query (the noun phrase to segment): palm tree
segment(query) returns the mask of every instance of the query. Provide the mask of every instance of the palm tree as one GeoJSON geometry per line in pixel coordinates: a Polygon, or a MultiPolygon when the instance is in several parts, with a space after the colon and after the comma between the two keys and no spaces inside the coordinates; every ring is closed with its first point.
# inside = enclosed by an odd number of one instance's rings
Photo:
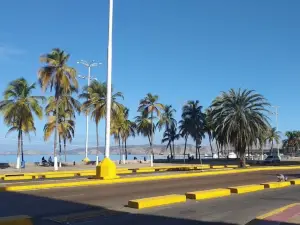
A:
{"type": "Polygon", "coordinates": [[[149,144],[151,147],[151,134],[155,132],[155,127],[153,123],[151,125],[151,120],[148,116],[148,113],[144,111],[142,111],[140,116],[136,116],[135,119],[136,128],[137,134],[142,135],[148,138],[149,144]],[[152,133],[151,131],[152,128],[152,133]]]}
{"type": "MultiPolygon", "coordinates": [[[[83,88],[83,92],[79,95],[79,98],[84,99],[86,99],[85,100],[82,105],[82,111],[83,111],[87,114],[91,114],[92,119],[95,121],[96,127],[97,150],[97,156],[99,153],[99,137],[98,126],[100,122],[101,119],[105,118],[106,114],[106,96],[107,92],[106,83],[102,83],[96,80],[93,80],[90,85],[83,88]]],[[[117,92],[112,94],[111,106],[112,122],[118,115],[123,110],[124,106],[120,103],[118,101],[119,98],[124,99],[124,97],[122,93],[121,92],[117,92]]],[[[113,88],[112,91],[113,93],[113,88]]]]}
{"type": "Polygon", "coordinates": [[[150,146],[152,153],[153,157],[154,156],[153,147],[153,133],[154,128],[153,126],[154,118],[155,120],[154,114],[156,114],[156,116],[160,116],[161,112],[164,108],[164,105],[160,103],[158,103],[158,99],[159,99],[158,95],[153,95],[150,93],[148,93],[144,99],[141,99],[139,104],[138,111],[146,113],[148,117],[150,114],[150,122],[151,126],[150,133],[151,131],[150,140],[150,146]]]}
{"type": "Polygon", "coordinates": [[[269,104],[263,96],[251,90],[236,90],[232,89],[227,92],[222,92],[221,96],[217,97],[213,102],[211,106],[212,110],[212,119],[215,129],[216,134],[224,138],[224,142],[232,145],[241,158],[242,166],[245,166],[245,151],[247,146],[256,144],[257,140],[257,134],[268,129],[269,125],[267,116],[264,114],[269,111],[265,108],[269,106],[269,104]]]}
{"type": "Polygon", "coordinates": [[[202,139],[206,136],[204,135],[205,131],[204,129],[205,121],[205,115],[202,111],[202,106],[200,105],[198,100],[196,101],[189,101],[183,106],[182,113],[182,118],[185,120],[190,121],[189,132],[191,136],[194,140],[196,143],[196,160],[198,157],[197,158],[198,154],[200,158],[200,150],[202,139]]]}
{"type": "MultiPolygon", "coordinates": [[[[56,102],[56,111],[58,111],[58,106],[59,100],[63,93],[71,93],[73,88],[77,92],[78,84],[76,74],[76,70],[73,68],[68,66],[67,63],[70,57],[70,55],[63,51],[58,48],[54,48],[51,52],[40,57],[40,61],[46,64],[38,71],[38,79],[41,86],[44,91],[49,87],[51,92],[53,88],[55,93],[54,95],[56,102]]],[[[54,133],[54,169],[57,170],[57,158],[56,154],[58,134],[58,119],[56,122],[54,133]]]]}
{"type": "Polygon", "coordinates": [[[207,110],[206,108],[205,116],[205,120],[204,129],[205,133],[207,133],[209,140],[210,147],[212,156],[213,158],[214,153],[212,145],[213,137],[214,137],[213,134],[214,133],[213,130],[214,130],[213,127],[211,115],[211,110],[209,107],[207,110]]]}
{"type": "Polygon", "coordinates": [[[294,154],[300,147],[300,131],[287,131],[285,134],[285,137],[286,135],[287,139],[283,140],[283,148],[287,149],[293,153],[294,154]]]}
{"type": "Polygon", "coordinates": [[[8,134],[14,131],[18,131],[18,144],[17,163],[16,167],[19,168],[20,166],[20,152],[22,155],[22,161],[24,161],[23,144],[23,134],[29,135],[29,132],[35,132],[34,115],[41,119],[43,118],[42,108],[40,104],[46,99],[41,96],[32,96],[31,94],[35,87],[35,83],[30,85],[24,78],[19,78],[9,83],[8,87],[4,90],[4,99],[0,103],[0,111],[4,117],[4,121],[6,125],[10,126],[8,134]]]}
{"type": "Polygon", "coordinates": [[[66,145],[67,139],[70,143],[74,137],[75,129],[75,123],[72,119],[68,118],[70,117],[68,113],[64,113],[63,111],[59,109],[58,119],[58,123],[56,123],[57,117],[55,116],[49,116],[48,119],[48,123],[45,124],[44,129],[44,139],[45,141],[49,140],[50,136],[52,135],[56,128],[56,124],[58,124],[59,144],[59,148],[60,156],[62,150],[61,148],[62,140],[64,144],[64,149],[65,161],[66,163],[66,145]]]}
{"type": "Polygon", "coordinates": [[[168,142],[167,144],[167,148],[170,147],[171,160],[175,155],[175,148],[174,144],[175,140],[178,140],[180,136],[181,135],[177,133],[177,129],[175,125],[173,124],[166,130],[165,131],[163,135],[162,143],[168,142]]]}
{"type": "Polygon", "coordinates": [[[277,129],[273,127],[274,128],[271,128],[268,130],[267,139],[268,142],[271,143],[271,147],[270,151],[274,150],[273,149],[273,145],[275,140],[276,144],[279,144],[280,140],[280,131],[277,131],[277,129]]]}
{"type": "Polygon", "coordinates": [[[172,105],[165,105],[161,114],[160,118],[157,123],[157,127],[159,128],[159,132],[164,126],[165,130],[167,130],[172,126],[174,125],[177,126],[177,122],[175,118],[174,117],[174,113],[176,113],[176,110],[172,108],[172,105]]]}
{"type": "Polygon", "coordinates": [[[190,133],[192,129],[192,127],[191,129],[192,124],[190,119],[188,118],[181,118],[183,119],[179,121],[179,132],[182,138],[183,137],[185,139],[184,156],[184,161],[185,163],[185,159],[187,143],[188,137],[192,134],[190,133]]]}
{"type": "Polygon", "coordinates": [[[132,121],[128,119],[129,115],[129,110],[128,108],[124,108],[124,116],[123,125],[121,131],[121,137],[123,142],[124,142],[125,157],[126,161],[128,157],[127,148],[127,139],[131,136],[135,137],[136,130],[136,126],[135,122],[132,121]]]}

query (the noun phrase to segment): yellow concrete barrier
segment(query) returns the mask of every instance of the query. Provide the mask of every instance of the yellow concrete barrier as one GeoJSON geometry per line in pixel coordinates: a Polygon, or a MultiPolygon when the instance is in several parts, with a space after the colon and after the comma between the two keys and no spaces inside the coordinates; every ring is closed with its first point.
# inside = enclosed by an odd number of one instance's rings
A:
{"type": "Polygon", "coordinates": [[[154,167],[153,169],[146,169],[142,168],[144,169],[139,169],[133,170],[133,172],[140,173],[146,173],[151,172],[155,172],[155,171],[154,167]]]}
{"type": "Polygon", "coordinates": [[[0,225],[33,225],[33,223],[30,217],[28,216],[19,215],[19,216],[4,217],[0,217],[0,225]]]}
{"type": "Polygon", "coordinates": [[[240,166],[236,165],[227,165],[224,167],[229,168],[238,168],[240,166]]]}
{"type": "Polygon", "coordinates": [[[44,175],[45,180],[46,179],[55,178],[71,178],[75,176],[74,172],[73,174],[50,174],[44,175]]]}
{"type": "Polygon", "coordinates": [[[218,189],[205,190],[201,191],[191,192],[186,193],[186,196],[188,199],[201,200],[215,198],[217,198],[231,195],[231,191],[228,189],[221,189],[222,188],[218,189]]]}
{"type": "Polygon", "coordinates": [[[118,171],[117,169],[117,173],[116,171],[117,175],[127,174],[131,174],[134,172],[132,170],[128,170],[118,171]]]}
{"type": "Polygon", "coordinates": [[[215,169],[221,169],[225,167],[224,165],[211,165],[210,168],[215,169]]]}
{"type": "Polygon", "coordinates": [[[230,187],[228,188],[231,192],[232,193],[241,194],[251,192],[259,191],[264,189],[264,186],[262,185],[245,185],[243,186],[230,187]]]}
{"type": "Polygon", "coordinates": [[[79,173],[79,176],[95,176],[96,175],[96,171],[92,171],[94,172],[83,172],[79,173]]]}
{"type": "Polygon", "coordinates": [[[287,181],[283,182],[274,182],[262,183],[261,185],[265,186],[263,187],[266,188],[281,188],[286,187],[291,185],[291,182],[290,181],[287,181]]]}
{"type": "Polygon", "coordinates": [[[167,205],[171,204],[178,203],[186,202],[186,196],[184,195],[165,195],[167,196],[162,196],[146,198],[141,199],[131,200],[128,202],[128,206],[131,208],[140,209],[153,207],[167,205]]]}
{"type": "Polygon", "coordinates": [[[5,181],[9,181],[24,180],[30,180],[35,179],[35,176],[27,176],[29,175],[25,176],[25,175],[23,176],[12,176],[4,177],[1,179],[5,181]]]}
{"type": "Polygon", "coordinates": [[[295,179],[290,181],[291,185],[299,185],[300,183],[300,179],[295,179]]]}

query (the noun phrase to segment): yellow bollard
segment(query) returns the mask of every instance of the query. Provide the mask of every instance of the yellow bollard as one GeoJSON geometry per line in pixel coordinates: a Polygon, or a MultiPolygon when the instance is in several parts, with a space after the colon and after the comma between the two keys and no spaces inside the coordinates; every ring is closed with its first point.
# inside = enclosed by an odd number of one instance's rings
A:
{"type": "Polygon", "coordinates": [[[104,158],[104,160],[97,165],[96,168],[96,179],[100,179],[107,180],[116,179],[120,177],[116,175],[116,166],[114,162],[108,158],[104,158]]]}

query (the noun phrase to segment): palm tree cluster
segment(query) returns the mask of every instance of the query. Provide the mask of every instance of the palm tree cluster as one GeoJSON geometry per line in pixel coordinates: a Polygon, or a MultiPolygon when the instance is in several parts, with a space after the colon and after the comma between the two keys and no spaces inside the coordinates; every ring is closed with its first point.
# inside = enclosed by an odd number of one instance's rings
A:
{"type": "Polygon", "coordinates": [[[288,153],[290,153],[294,155],[299,149],[300,147],[300,131],[287,131],[285,134],[285,137],[286,135],[287,139],[283,140],[283,149],[286,149],[288,153]]]}
{"type": "MultiPolygon", "coordinates": [[[[261,147],[267,142],[271,143],[272,149],[274,142],[279,143],[280,133],[269,125],[267,115],[269,104],[263,96],[251,90],[231,90],[227,92],[222,92],[205,111],[198,100],[188,102],[182,107],[181,120],[177,123],[175,116],[176,110],[170,105],[165,105],[159,102],[159,96],[148,93],[139,103],[137,111],[139,115],[132,122],[129,118],[129,109],[119,102],[124,98],[123,93],[112,91],[111,119],[111,134],[120,148],[120,155],[124,154],[127,160],[127,141],[130,136],[141,135],[148,138],[149,144],[149,151],[154,155],[153,147],[155,130],[163,131],[162,143],[166,143],[166,149],[170,150],[171,159],[175,157],[175,141],[182,137],[185,143],[184,154],[185,158],[188,140],[193,140],[195,144],[196,159],[200,157],[200,152],[202,141],[207,133],[212,154],[215,152],[212,144],[215,140],[218,153],[228,146],[233,146],[245,165],[245,151],[256,144],[261,147]]],[[[18,131],[18,164],[21,156],[23,161],[23,136],[35,131],[34,115],[41,119],[44,113],[48,118],[48,122],[44,125],[44,139],[48,140],[53,134],[54,138],[54,164],[57,163],[57,153],[61,156],[63,143],[66,162],[67,143],[73,140],[75,133],[75,118],[81,112],[92,117],[96,126],[97,156],[100,152],[99,135],[99,122],[106,117],[107,91],[107,85],[94,79],[89,86],[84,86],[82,92],[78,95],[79,100],[75,97],[78,93],[77,71],[68,65],[70,55],[59,49],[54,49],[49,53],[41,56],[40,60],[43,64],[38,73],[38,81],[41,87],[45,92],[48,88],[55,93],[48,98],[46,106],[42,108],[45,97],[32,95],[32,91],[36,88],[36,84],[30,84],[23,78],[12,81],[4,92],[4,99],[0,103],[0,111],[3,115],[4,121],[10,128],[8,132],[18,131]]],[[[300,142],[300,133],[292,132],[286,134],[289,138],[283,142],[285,147],[299,148],[300,142]]]]}

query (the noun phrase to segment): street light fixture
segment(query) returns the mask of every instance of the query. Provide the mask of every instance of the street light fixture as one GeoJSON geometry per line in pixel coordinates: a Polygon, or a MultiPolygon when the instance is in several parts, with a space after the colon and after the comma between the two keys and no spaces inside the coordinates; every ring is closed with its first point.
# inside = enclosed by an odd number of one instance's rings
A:
{"type": "MultiPolygon", "coordinates": [[[[97,80],[97,78],[95,78],[91,77],[91,69],[92,67],[96,67],[102,64],[102,63],[95,62],[94,60],[90,62],[88,62],[84,60],[77,61],[78,64],[81,64],[88,68],[88,76],[78,75],[78,78],[83,79],[87,79],[88,83],[88,86],[90,86],[90,81],[93,80],[97,80]]],[[[85,152],[85,158],[83,160],[84,162],[88,162],[89,161],[88,154],[88,137],[89,117],[90,116],[86,115],[86,135],[85,152]]],[[[97,155],[97,160],[95,161],[98,161],[98,157],[97,155]]]]}

